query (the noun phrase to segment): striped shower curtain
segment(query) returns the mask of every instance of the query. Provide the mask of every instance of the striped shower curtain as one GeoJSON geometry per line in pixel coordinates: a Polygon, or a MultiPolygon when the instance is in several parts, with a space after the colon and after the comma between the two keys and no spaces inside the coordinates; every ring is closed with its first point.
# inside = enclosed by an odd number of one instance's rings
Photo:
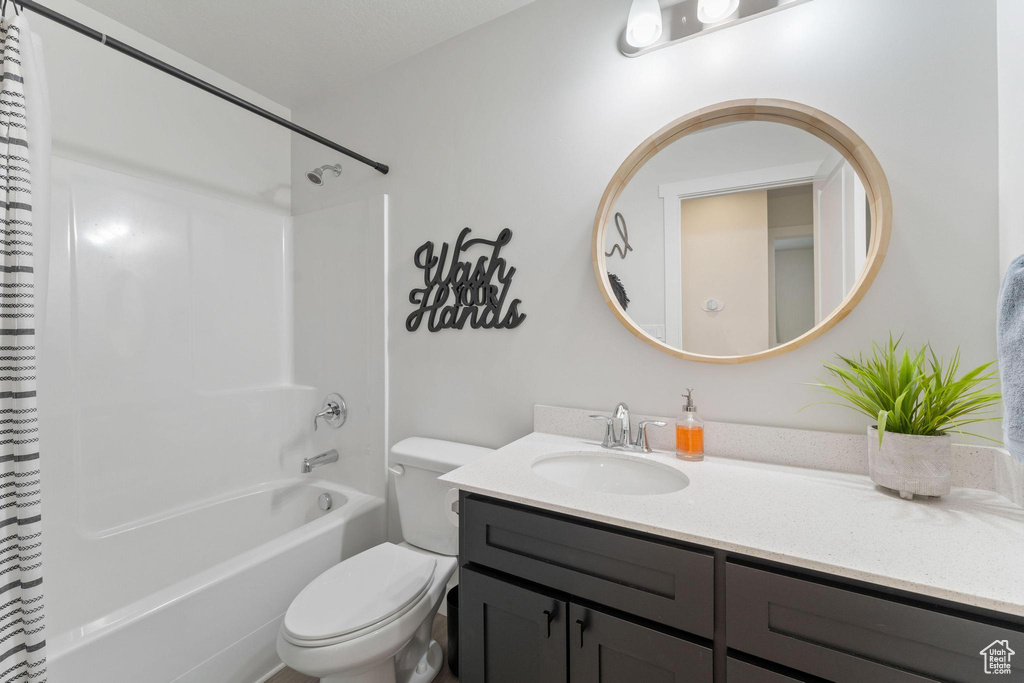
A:
{"type": "Polygon", "coordinates": [[[28,146],[28,131],[22,63],[22,42],[32,40],[22,16],[0,21],[0,57],[3,63],[0,96],[0,157],[3,181],[0,185],[0,206],[3,210],[2,268],[0,272],[0,683],[32,681],[42,683],[47,679],[43,622],[40,459],[36,405],[36,352],[35,348],[32,192],[28,146]]]}

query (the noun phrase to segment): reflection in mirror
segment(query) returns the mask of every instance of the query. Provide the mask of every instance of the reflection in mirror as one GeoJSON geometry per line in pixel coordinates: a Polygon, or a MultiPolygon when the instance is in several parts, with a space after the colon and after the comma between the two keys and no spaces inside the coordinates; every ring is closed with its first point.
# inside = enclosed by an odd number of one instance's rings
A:
{"type": "Polygon", "coordinates": [[[640,329],[678,350],[712,356],[738,356],[761,352],[794,340],[815,327],[839,308],[864,271],[871,239],[869,200],[860,178],[847,160],[822,139],[797,127],[766,121],[741,121],[714,126],[685,136],[660,150],[634,176],[619,196],[613,211],[628,227],[629,252],[621,259],[622,230],[612,223],[604,232],[605,240],[606,268],[629,301],[625,312],[640,329]]]}

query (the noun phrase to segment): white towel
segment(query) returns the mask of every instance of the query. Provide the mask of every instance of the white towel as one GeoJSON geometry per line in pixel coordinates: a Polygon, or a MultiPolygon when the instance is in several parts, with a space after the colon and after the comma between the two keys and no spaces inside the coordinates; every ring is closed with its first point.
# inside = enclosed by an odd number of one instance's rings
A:
{"type": "Polygon", "coordinates": [[[1012,262],[1003,280],[1000,293],[997,329],[997,340],[1004,409],[1003,425],[1005,446],[1016,460],[1024,464],[1024,254],[1012,262]]]}

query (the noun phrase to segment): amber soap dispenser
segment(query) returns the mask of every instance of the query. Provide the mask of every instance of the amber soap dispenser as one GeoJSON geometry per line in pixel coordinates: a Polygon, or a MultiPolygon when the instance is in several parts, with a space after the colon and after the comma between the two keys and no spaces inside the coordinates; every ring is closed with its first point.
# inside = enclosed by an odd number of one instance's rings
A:
{"type": "Polygon", "coordinates": [[[692,396],[692,389],[687,389],[687,393],[683,395],[686,400],[682,417],[676,421],[676,452],[677,458],[692,461],[700,461],[704,459],[704,423],[697,415],[692,396]]]}

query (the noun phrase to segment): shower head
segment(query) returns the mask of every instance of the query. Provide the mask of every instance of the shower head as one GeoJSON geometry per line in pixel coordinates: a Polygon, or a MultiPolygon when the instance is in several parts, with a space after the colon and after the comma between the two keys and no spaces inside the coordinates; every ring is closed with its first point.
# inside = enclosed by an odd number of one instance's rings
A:
{"type": "Polygon", "coordinates": [[[317,186],[323,185],[323,175],[324,171],[331,171],[335,177],[339,177],[342,172],[342,168],[340,164],[334,165],[325,165],[311,171],[306,174],[307,179],[313,184],[317,186]]]}

